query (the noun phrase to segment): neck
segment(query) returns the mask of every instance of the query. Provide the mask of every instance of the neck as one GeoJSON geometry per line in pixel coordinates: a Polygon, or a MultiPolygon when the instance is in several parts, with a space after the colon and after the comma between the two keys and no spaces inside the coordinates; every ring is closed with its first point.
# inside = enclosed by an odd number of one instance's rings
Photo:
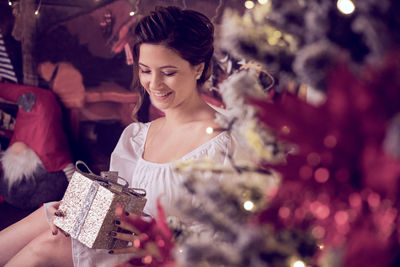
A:
{"type": "Polygon", "coordinates": [[[186,124],[195,121],[205,120],[210,118],[210,114],[214,115],[214,111],[211,107],[207,106],[209,105],[198,95],[192,98],[194,99],[185,103],[173,109],[165,110],[165,126],[170,126],[174,127],[186,124]]]}

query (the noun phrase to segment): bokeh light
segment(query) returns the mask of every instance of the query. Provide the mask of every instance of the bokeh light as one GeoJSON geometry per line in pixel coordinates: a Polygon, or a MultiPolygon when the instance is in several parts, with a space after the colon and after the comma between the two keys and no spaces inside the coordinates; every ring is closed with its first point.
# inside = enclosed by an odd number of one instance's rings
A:
{"type": "Polygon", "coordinates": [[[290,209],[287,207],[281,207],[278,212],[279,216],[283,219],[285,219],[289,217],[291,212],[290,213],[290,209]]]}
{"type": "Polygon", "coordinates": [[[333,135],[329,135],[325,137],[323,143],[324,141],[324,145],[328,148],[332,148],[336,146],[337,142],[337,140],[335,136],[333,135]]]}
{"type": "Polygon", "coordinates": [[[355,6],[353,2],[349,0],[338,0],[337,3],[337,7],[341,13],[348,15],[354,12],[355,8],[355,6]]]}
{"type": "Polygon", "coordinates": [[[245,201],[243,205],[244,209],[248,211],[251,211],[254,207],[254,203],[251,201],[245,201]]]}
{"type": "Polygon", "coordinates": [[[328,180],[330,175],[329,171],[325,168],[319,168],[315,171],[314,176],[316,181],[320,183],[324,183],[328,180]]]}
{"type": "Polygon", "coordinates": [[[212,127],[207,127],[206,130],[207,135],[208,134],[212,134],[214,131],[212,127]]]}
{"type": "Polygon", "coordinates": [[[296,260],[293,264],[292,266],[295,267],[305,267],[305,263],[304,262],[300,260],[296,260]]]}
{"type": "Polygon", "coordinates": [[[245,1],[245,3],[244,4],[247,9],[251,9],[254,8],[255,5],[253,1],[245,1]]]}

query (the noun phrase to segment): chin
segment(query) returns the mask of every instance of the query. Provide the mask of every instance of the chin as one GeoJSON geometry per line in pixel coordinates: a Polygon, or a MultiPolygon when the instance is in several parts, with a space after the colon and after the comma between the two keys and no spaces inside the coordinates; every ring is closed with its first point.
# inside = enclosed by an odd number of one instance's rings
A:
{"type": "Polygon", "coordinates": [[[151,98],[151,104],[158,109],[164,112],[166,110],[170,108],[171,106],[172,105],[168,102],[169,103],[162,103],[151,98]]]}

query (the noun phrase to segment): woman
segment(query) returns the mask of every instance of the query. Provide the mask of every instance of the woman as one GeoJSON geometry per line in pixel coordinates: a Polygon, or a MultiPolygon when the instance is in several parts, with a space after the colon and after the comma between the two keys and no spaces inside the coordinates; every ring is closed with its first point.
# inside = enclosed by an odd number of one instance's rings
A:
{"type": "MultiPolygon", "coordinates": [[[[206,134],[206,127],[220,128],[214,121],[216,111],[205,103],[200,96],[199,89],[211,74],[211,61],[213,54],[213,26],[207,17],[195,11],[181,9],[174,7],[159,7],[149,15],[140,20],[134,31],[135,44],[133,49],[136,67],[141,87],[148,93],[153,104],[164,112],[166,116],[149,123],[133,123],[125,129],[111,157],[110,169],[118,171],[120,176],[128,180],[131,187],[146,188],[148,201],[144,211],[152,216],[156,215],[156,198],[162,195],[163,205],[167,211],[179,194],[183,193],[180,188],[182,178],[173,171],[173,161],[197,158],[209,156],[219,163],[227,162],[227,152],[231,145],[231,139],[226,132],[206,134]]],[[[86,247],[77,241],[69,238],[62,235],[52,235],[42,213],[43,208],[0,233],[1,264],[8,262],[8,266],[53,265],[64,266],[108,266],[128,260],[133,254],[119,254],[134,251],[130,248],[112,251],[112,255],[106,250],[94,250],[86,247]],[[16,232],[23,240],[14,241],[16,232]]],[[[47,214],[53,215],[59,205],[57,203],[48,209],[47,214]]],[[[51,224],[53,234],[58,232],[55,226],[51,224]]]]}

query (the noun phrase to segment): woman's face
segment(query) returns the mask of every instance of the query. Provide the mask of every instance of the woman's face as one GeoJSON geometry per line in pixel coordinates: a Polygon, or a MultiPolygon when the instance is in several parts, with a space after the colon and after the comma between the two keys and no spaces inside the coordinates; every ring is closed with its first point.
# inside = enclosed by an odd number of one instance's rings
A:
{"type": "Polygon", "coordinates": [[[162,110],[171,109],[190,102],[194,98],[199,97],[196,85],[196,77],[201,74],[203,63],[197,66],[193,66],[187,61],[182,58],[174,51],[162,45],[146,44],[140,45],[139,60],[139,78],[141,84],[149,94],[153,105],[162,110]]]}

